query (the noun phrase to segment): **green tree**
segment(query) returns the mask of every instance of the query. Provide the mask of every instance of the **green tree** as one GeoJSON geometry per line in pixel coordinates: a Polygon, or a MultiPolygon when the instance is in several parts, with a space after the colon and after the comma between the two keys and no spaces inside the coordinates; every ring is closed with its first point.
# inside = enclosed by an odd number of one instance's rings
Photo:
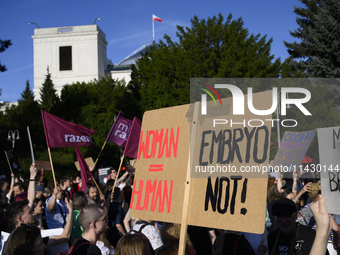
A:
{"type": "MultiPolygon", "coordinates": [[[[138,94],[133,86],[126,86],[125,82],[106,77],[96,81],[77,83],[70,85],[64,86],[61,92],[60,102],[53,107],[53,112],[59,117],[65,120],[73,122],[96,131],[93,137],[93,148],[82,148],[82,152],[85,157],[91,156],[95,160],[113,124],[115,117],[120,111],[122,116],[132,120],[135,115],[141,119],[141,112],[139,106],[140,102],[133,95],[138,94]]],[[[100,158],[99,164],[105,162],[105,165],[119,165],[120,147],[112,143],[108,143],[100,158]]],[[[74,154],[74,149],[63,149],[74,154]]]]}
{"type": "Polygon", "coordinates": [[[138,60],[136,66],[132,66],[132,84],[139,87],[142,100],[141,104],[144,111],[147,110],[189,103],[190,93],[190,78],[201,77],[208,78],[215,77],[256,78],[279,77],[282,65],[279,59],[274,60],[274,56],[270,54],[270,48],[272,39],[267,40],[265,36],[249,34],[248,30],[244,28],[242,19],[232,20],[232,15],[230,14],[225,22],[223,17],[220,13],[217,17],[199,20],[196,16],[191,20],[191,28],[178,26],[177,36],[180,42],[173,42],[170,37],[166,35],[164,36],[165,42],[161,41],[158,45],[151,48],[142,58],[138,60]]]}
{"type": "Polygon", "coordinates": [[[29,80],[26,81],[26,86],[24,91],[21,93],[21,97],[18,101],[19,104],[25,101],[32,100],[34,100],[34,95],[30,88],[29,80]]]}
{"type": "Polygon", "coordinates": [[[56,90],[55,90],[53,82],[51,78],[51,74],[49,72],[49,68],[47,68],[47,74],[45,80],[40,89],[40,105],[41,109],[49,112],[52,108],[58,101],[58,97],[56,94],[56,90]]]}
{"type": "MultiPolygon", "coordinates": [[[[11,41],[9,40],[1,40],[0,38],[0,53],[4,51],[10,46],[12,45],[11,41]]],[[[7,70],[5,65],[2,65],[0,62],[0,72],[5,72],[7,70]]]]}
{"type": "Polygon", "coordinates": [[[286,47],[288,48],[288,53],[296,60],[291,62],[292,67],[296,70],[305,73],[306,77],[318,77],[329,78],[340,77],[340,45],[339,40],[340,28],[339,24],[340,20],[340,2],[337,0],[300,0],[306,7],[295,7],[294,12],[299,16],[296,20],[299,27],[294,31],[289,33],[295,38],[299,40],[291,43],[284,42],[286,47]]]}

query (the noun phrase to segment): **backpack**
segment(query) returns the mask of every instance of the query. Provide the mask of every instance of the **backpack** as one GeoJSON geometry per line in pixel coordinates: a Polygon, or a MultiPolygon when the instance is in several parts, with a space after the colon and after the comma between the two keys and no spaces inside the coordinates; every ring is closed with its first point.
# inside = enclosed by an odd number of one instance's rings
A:
{"type": "Polygon", "coordinates": [[[147,245],[148,253],[146,254],[151,255],[155,255],[155,251],[154,251],[150,242],[150,241],[147,236],[142,233],[142,230],[147,226],[152,224],[145,224],[143,225],[142,225],[138,231],[134,230],[130,230],[129,234],[137,234],[143,236],[147,241],[147,245]]]}
{"type": "Polygon", "coordinates": [[[83,242],[80,244],[74,249],[74,245],[78,239],[77,239],[73,242],[72,246],[71,246],[69,251],[63,251],[57,254],[60,255],[72,255],[72,252],[76,250],[81,246],[85,244],[93,244],[90,242],[83,242]]]}

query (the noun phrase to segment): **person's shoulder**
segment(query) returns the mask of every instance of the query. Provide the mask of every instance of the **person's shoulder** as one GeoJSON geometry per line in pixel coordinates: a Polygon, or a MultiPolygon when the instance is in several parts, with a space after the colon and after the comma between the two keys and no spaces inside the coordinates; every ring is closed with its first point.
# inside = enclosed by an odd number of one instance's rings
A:
{"type": "Polygon", "coordinates": [[[79,237],[74,243],[73,245],[72,252],[73,255],[84,255],[88,254],[95,255],[101,255],[101,252],[99,248],[95,245],[89,241],[83,238],[84,237],[79,237]]]}
{"type": "Polygon", "coordinates": [[[299,225],[299,231],[303,237],[305,235],[311,236],[315,236],[316,232],[311,228],[307,226],[301,225],[299,225]]]}

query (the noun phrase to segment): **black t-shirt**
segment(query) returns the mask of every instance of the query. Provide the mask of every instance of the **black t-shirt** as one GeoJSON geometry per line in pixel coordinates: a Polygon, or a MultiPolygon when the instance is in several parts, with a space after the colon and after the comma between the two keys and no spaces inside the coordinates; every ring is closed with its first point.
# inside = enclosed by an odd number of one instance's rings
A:
{"type": "MultiPolygon", "coordinates": [[[[292,240],[295,240],[294,249],[293,255],[309,255],[311,249],[315,238],[315,231],[307,226],[299,225],[298,226],[295,231],[292,235],[283,235],[281,232],[279,237],[278,244],[276,250],[275,255],[288,255],[288,251],[292,240]]],[[[269,254],[271,254],[273,247],[274,249],[275,242],[280,230],[279,228],[269,234],[268,237],[269,254]]],[[[325,253],[328,254],[328,251],[325,253]]]]}
{"type": "Polygon", "coordinates": [[[72,252],[71,254],[74,255],[101,255],[101,252],[99,248],[98,247],[82,237],[80,237],[74,242],[72,252]]]}

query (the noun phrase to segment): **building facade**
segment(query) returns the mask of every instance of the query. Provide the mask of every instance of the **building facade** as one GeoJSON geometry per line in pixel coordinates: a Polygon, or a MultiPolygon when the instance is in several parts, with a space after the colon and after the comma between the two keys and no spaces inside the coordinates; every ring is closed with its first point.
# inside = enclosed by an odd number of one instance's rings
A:
{"type": "Polygon", "coordinates": [[[46,77],[48,68],[56,90],[59,95],[64,85],[80,82],[88,82],[109,75],[118,79],[125,77],[126,82],[129,82],[131,71],[126,72],[119,74],[112,75],[113,65],[111,61],[107,58],[107,45],[106,36],[97,25],[87,25],[83,26],[62,27],[46,28],[38,28],[34,30],[33,40],[34,60],[34,86],[33,91],[36,100],[40,100],[40,89],[46,77]]]}

